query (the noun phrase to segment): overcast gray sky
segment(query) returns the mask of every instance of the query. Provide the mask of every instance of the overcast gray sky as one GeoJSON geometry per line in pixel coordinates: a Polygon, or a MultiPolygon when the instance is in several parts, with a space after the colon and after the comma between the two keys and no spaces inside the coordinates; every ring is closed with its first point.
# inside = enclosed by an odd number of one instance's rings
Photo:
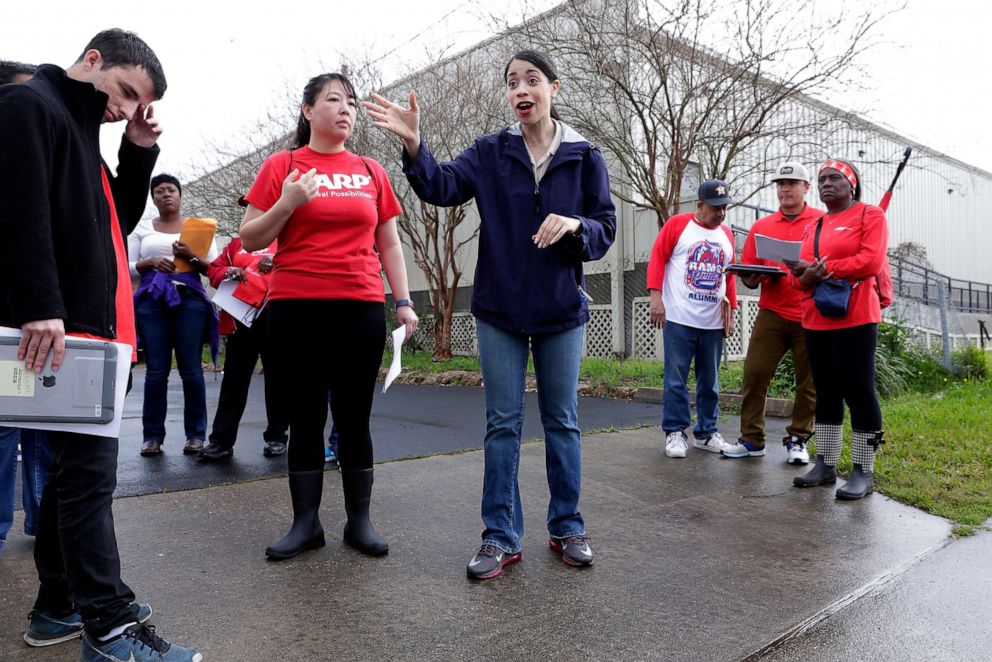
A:
{"type": "MultiPolygon", "coordinates": [[[[0,58],[70,65],[93,33],[111,26],[136,31],[155,49],[165,67],[170,89],[156,108],[165,129],[158,171],[192,174],[206,135],[221,141],[233,139],[289,89],[298,89],[322,64],[336,69],[341,53],[368,52],[377,55],[400,49],[386,62],[417,61],[425,47],[468,46],[488,36],[484,12],[521,16],[521,0],[468,1],[464,0],[372,0],[368,2],[270,3],[252,8],[255,3],[176,0],[166,3],[139,3],[114,0],[27,2],[6,2],[0,26],[0,58]]],[[[992,172],[992,96],[989,92],[989,66],[992,61],[992,3],[987,0],[909,0],[907,8],[884,22],[880,35],[885,42],[866,62],[874,75],[870,92],[853,99],[825,99],[837,105],[870,108],[869,118],[924,144],[992,172]]],[[[104,149],[115,149],[122,125],[104,127],[104,149]]],[[[553,0],[536,0],[531,7],[553,7],[553,0]]]]}

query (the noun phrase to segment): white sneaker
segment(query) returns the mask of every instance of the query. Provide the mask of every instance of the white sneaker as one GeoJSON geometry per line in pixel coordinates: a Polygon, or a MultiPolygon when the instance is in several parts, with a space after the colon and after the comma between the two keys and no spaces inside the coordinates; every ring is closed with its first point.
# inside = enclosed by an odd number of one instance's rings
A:
{"type": "Polygon", "coordinates": [[[680,431],[674,431],[667,434],[666,439],[666,447],[665,452],[668,457],[677,458],[686,458],[688,447],[687,438],[684,432],[680,431]]]}
{"type": "Polygon", "coordinates": [[[804,465],[808,464],[810,459],[808,451],[806,447],[806,443],[794,435],[790,437],[786,437],[783,442],[787,450],[787,463],[794,465],[804,465]]]}
{"type": "Polygon", "coordinates": [[[715,432],[705,439],[694,439],[694,447],[698,449],[704,450],[716,453],[721,453],[724,449],[730,447],[719,432],[715,432]]]}
{"type": "Polygon", "coordinates": [[[729,444],[724,448],[722,452],[724,456],[732,458],[757,457],[761,457],[765,455],[765,448],[756,446],[740,438],[735,444],[729,444]]]}

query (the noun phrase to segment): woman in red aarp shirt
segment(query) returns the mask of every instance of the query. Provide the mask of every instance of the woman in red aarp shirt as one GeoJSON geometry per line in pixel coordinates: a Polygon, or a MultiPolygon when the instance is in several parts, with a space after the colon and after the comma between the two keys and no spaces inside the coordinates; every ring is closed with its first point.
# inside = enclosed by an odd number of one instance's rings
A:
{"type": "Polygon", "coordinates": [[[374,531],[368,516],[373,477],[373,455],[369,424],[374,389],[385,345],[384,289],[380,269],[384,269],[394,295],[397,320],[406,327],[406,339],[416,330],[418,320],[410,302],[405,262],[395,220],[402,211],[384,169],[375,161],[349,152],[345,147],[356,122],[356,100],[353,86],[343,74],[329,73],[314,77],[305,86],[293,150],[280,152],[265,160],[246,199],[249,204],[240,232],[245,250],[258,250],[279,238],[269,290],[269,343],[280,391],[288,401],[290,428],[288,466],[294,521],[287,535],[265,550],[271,560],[285,559],[325,544],[318,513],[322,490],[324,462],[323,434],[327,416],[328,389],[332,394],[333,417],[340,434],[339,459],[347,518],[343,541],[369,555],[387,554],[388,543],[374,531]]]}
{"type": "Polygon", "coordinates": [[[835,465],[841,453],[845,402],[851,413],[853,470],[846,484],[835,492],[838,499],[859,500],[874,490],[873,470],[876,450],[883,442],[882,417],[875,386],[875,352],[881,309],[876,280],[885,263],[888,236],[885,215],[880,208],[860,201],[862,189],[860,175],[851,163],[835,159],[827,162],[818,173],[818,191],[828,213],[808,226],[803,241],[800,261],[791,265],[793,283],[802,290],[802,323],[817,395],[815,427],[817,463],[807,474],[793,478],[798,488],[836,483],[835,465]],[[829,278],[847,280],[852,287],[846,315],[839,317],[822,315],[813,298],[816,287],[829,278]]]}

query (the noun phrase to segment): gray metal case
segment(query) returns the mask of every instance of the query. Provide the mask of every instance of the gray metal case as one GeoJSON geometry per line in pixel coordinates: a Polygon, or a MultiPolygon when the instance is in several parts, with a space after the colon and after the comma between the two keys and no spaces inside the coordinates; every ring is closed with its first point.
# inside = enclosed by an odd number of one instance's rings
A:
{"type": "MultiPolygon", "coordinates": [[[[24,391],[30,390],[26,380],[33,380],[33,395],[9,394],[14,388],[10,382],[0,385],[0,422],[39,422],[105,424],[113,421],[115,410],[115,396],[117,349],[111,342],[66,337],[66,353],[58,372],[51,371],[51,362],[54,355],[50,350],[43,372],[24,372],[20,383],[24,391]]],[[[10,379],[16,369],[18,337],[0,337],[0,373],[10,379]]]]}

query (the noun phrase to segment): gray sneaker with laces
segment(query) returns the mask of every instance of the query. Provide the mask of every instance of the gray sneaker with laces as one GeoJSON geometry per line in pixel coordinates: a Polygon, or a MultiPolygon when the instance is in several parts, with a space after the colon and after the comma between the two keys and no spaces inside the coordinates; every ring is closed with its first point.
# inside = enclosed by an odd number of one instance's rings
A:
{"type": "Polygon", "coordinates": [[[587,567],[593,565],[595,561],[595,555],[588,542],[588,540],[584,535],[578,534],[562,538],[557,538],[553,537],[549,539],[549,545],[551,549],[560,554],[563,562],[571,566],[578,567],[587,567]]]}
{"type": "Polygon", "coordinates": [[[523,552],[508,553],[490,544],[483,544],[467,565],[467,574],[469,578],[482,580],[496,577],[500,574],[505,566],[518,562],[521,558],[523,552]]]}
{"type": "Polygon", "coordinates": [[[155,634],[154,626],[137,624],[130,627],[120,636],[106,642],[92,639],[89,634],[84,634],[80,654],[79,662],[201,662],[204,658],[199,652],[173,644],[155,634]]]}

